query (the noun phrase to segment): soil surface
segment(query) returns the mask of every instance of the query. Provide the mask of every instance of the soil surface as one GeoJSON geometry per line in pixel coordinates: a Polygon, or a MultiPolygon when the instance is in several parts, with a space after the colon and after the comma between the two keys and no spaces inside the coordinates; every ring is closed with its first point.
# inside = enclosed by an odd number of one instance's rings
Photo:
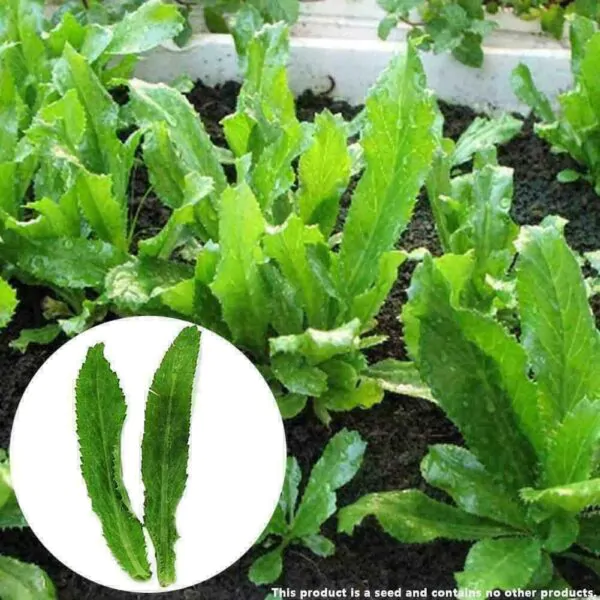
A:
{"type": "MultiPolygon", "coordinates": [[[[379,405],[369,410],[337,415],[329,431],[309,411],[286,423],[289,452],[298,458],[305,474],[319,456],[330,435],[344,427],[358,430],[368,443],[364,464],[356,478],[339,492],[339,506],[349,504],[365,493],[414,487],[427,489],[419,474],[419,464],[429,444],[460,441],[460,436],[440,410],[428,402],[390,395],[379,405]]],[[[286,552],[284,574],[278,585],[297,590],[310,588],[395,589],[454,589],[453,572],[461,570],[470,544],[440,542],[423,545],[401,545],[388,536],[370,519],[352,537],[336,535],[333,519],[324,529],[337,543],[336,555],[320,560],[299,547],[292,547],[286,552]]],[[[567,233],[569,241],[576,250],[582,251],[600,248],[600,200],[586,183],[560,184],[554,178],[559,169],[573,166],[569,158],[551,155],[547,145],[533,135],[531,122],[526,122],[520,136],[499,151],[500,163],[515,168],[514,217],[521,223],[537,223],[547,214],[559,214],[568,219],[567,233]]],[[[43,325],[40,303],[46,292],[40,288],[19,287],[20,306],[10,327],[0,334],[0,448],[8,445],[12,421],[22,393],[35,372],[64,340],[45,347],[33,346],[22,356],[8,346],[21,329],[43,325]]],[[[61,600],[128,600],[147,596],[115,592],[88,582],[55,561],[29,530],[1,533],[0,552],[41,565],[55,582],[61,600]]],[[[257,552],[251,552],[221,575],[204,584],[177,593],[153,595],[156,599],[263,600],[268,588],[258,589],[248,581],[246,573],[257,552]]],[[[216,142],[224,144],[218,121],[234,110],[238,86],[234,83],[211,89],[199,84],[189,96],[202,116],[209,132],[216,142]]],[[[373,353],[373,359],[385,356],[405,357],[397,316],[404,301],[410,272],[408,267],[402,273],[381,315],[381,330],[391,338],[373,353]]],[[[432,220],[425,200],[421,198],[410,226],[400,244],[409,249],[425,246],[435,252],[438,247],[432,220]]],[[[360,109],[306,92],[297,103],[301,119],[311,119],[314,114],[326,107],[351,119],[360,109]]],[[[145,237],[168,216],[150,194],[139,213],[138,229],[145,237]]],[[[475,115],[467,109],[443,105],[448,136],[456,137],[467,127],[475,115]]],[[[566,562],[561,568],[576,589],[600,589],[600,581],[581,567],[566,562]]],[[[146,174],[139,169],[133,187],[132,211],[136,212],[147,186],[146,174]]]]}

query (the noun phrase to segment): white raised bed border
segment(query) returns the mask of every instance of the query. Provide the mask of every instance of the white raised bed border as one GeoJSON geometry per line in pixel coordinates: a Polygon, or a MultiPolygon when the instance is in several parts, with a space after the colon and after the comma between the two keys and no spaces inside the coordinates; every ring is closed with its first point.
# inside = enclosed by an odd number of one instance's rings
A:
{"type": "MultiPolygon", "coordinates": [[[[318,93],[331,89],[331,77],[335,82],[332,97],[355,104],[362,104],[368,89],[395,53],[403,51],[408,27],[398,27],[387,42],[378,40],[377,27],[384,13],[375,0],[304,0],[301,5],[301,17],[292,31],[290,67],[290,84],[297,94],[309,88],[318,93]]],[[[541,34],[538,22],[524,21],[505,11],[491,17],[498,22],[498,27],[486,40],[484,66],[479,69],[466,67],[447,54],[438,55],[422,54],[430,86],[442,100],[471,107],[477,110],[488,112],[503,110],[525,113],[528,109],[518,102],[510,87],[510,73],[521,61],[529,66],[538,87],[554,101],[559,92],[569,88],[572,82],[568,44],[564,41],[553,40],[541,34]]],[[[241,78],[231,36],[206,33],[201,10],[196,10],[192,15],[194,34],[185,48],[179,48],[174,44],[167,44],[148,55],[138,68],[137,75],[151,81],[171,81],[183,73],[210,86],[241,78]]]]}

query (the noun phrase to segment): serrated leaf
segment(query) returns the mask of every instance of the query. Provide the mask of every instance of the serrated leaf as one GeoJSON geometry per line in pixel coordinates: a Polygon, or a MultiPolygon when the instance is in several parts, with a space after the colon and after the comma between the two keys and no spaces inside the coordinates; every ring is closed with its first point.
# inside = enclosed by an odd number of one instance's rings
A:
{"type": "Polygon", "coordinates": [[[105,289],[106,297],[111,301],[122,311],[134,313],[144,310],[151,301],[160,297],[162,293],[181,282],[190,278],[192,274],[191,267],[185,264],[145,257],[142,256],[123,263],[108,271],[105,278],[105,289]]]}
{"type": "Polygon", "coordinates": [[[364,292],[375,280],[381,254],[392,249],[410,219],[418,192],[426,177],[437,141],[436,112],[432,95],[425,88],[425,76],[416,51],[410,44],[406,53],[395,58],[372,89],[366,101],[366,121],[361,143],[364,149],[365,171],[356,188],[346,221],[340,252],[339,279],[348,298],[352,298],[364,292]]]}
{"type": "Polygon", "coordinates": [[[600,438],[600,411],[598,407],[598,402],[590,402],[585,398],[567,414],[550,440],[548,450],[543,460],[543,483],[547,487],[572,483],[589,479],[593,471],[600,438]]]}
{"type": "Polygon", "coordinates": [[[564,220],[557,218],[548,218],[539,226],[522,228],[518,242],[519,256],[517,264],[517,290],[522,333],[522,344],[526,350],[547,410],[555,423],[559,421],[585,397],[596,398],[600,393],[600,373],[594,366],[600,358],[600,343],[593,315],[588,303],[586,288],[576,257],[567,245],[563,235],[564,220]]]}
{"type": "Polygon", "coordinates": [[[282,573],[283,566],[282,547],[277,548],[260,557],[253,562],[249,571],[248,576],[251,582],[256,585],[264,585],[272,583],[276,581],[282,573]]]}
{"type": "MultiPolygon", "coordinates": [[[[419,351],[419,364],[421,375],[430,388],[435,399],[461,431],[468,446],[490,473],[502,477],[508,490],[515,490],[535,482],[536,457],[532,445],[543,448],[545,442],[539,421],[535,386],[527,379],[527,362],[524,352],[515,339],[509,335],[499,323],[477,312],[453,306],[451,285],[437,265],[437,261],[427,258],[414,274],[410,290],[408,308],[410,319],[418,321],[419,351]]],[[[447,258],[442,263],[449,269],[454,263],[447,258]]]]}
{"type": "Polygon", "coordinates": [[[340,510],[338,514],[338,531],[345,533],[352,534],[355,528],[368,516],[375,516],[382,528],[393,537],[402,542],[409,543],[423,543],[438,539],[467,540],[476,540],[489,537],[508,535],[515,532],[512,528],[493,521],[472,515],[454,507],[434,500],[418,490],[399,491],[376,493],[364,496],[355,503],[340,510]]]}
{"type": "Polygon", "coordinates": [[[16,292],[5,279],[0,278],[0,328],[5,327],[10,322],[18,304],[16,292]]]}
{"type": "Polygon", "coordinates": [[[576,543],[596,555],[600,555],[600,512],[588,515],[583,514],[579,520],[579,535],[576,543]]]}
{"type": "Polygon", "coordinates": [[[105,539],[111,551],[121,567],[134,579],[140,581],[150,580],[151,575],[142,525],[128,505],[130,501],[121,493],[125,489],[121,473],[116,469],[115,458],[121,451],[121,437],[127,409],[126,402],[118,378],[104,355],[104,344],[97,344],[89,349],[77,379],[76,397],[77,432],[79,443],[82,474],[91,500],[92,508],[100,520],[105,539]]]}
{"type": "Polygon", "coordinates": [[[309,260],[308,247],[318,245],[326,247],[326,243],[319,229],[315,226],[307,227],[297,215],[291,215],[282,226],[268,230],[263,240],[263,244],[266,255],[276,261],[286,279],[294,288],[297,296],[306,312],[308,324],[316,328],[326,328],[328,324],[328,312],[327,293],[311,267],[309,260]]]}
{"type": "Polygon", "coordinates": [[[450,495],[459,508],[471,514],[501,522],[518,529],[527,529],[527,524],[525,511],[515,495],[511,494],[492,478],[475,456],[466,449],[451,445],[435,445],[430,447],[429,452],[421,464],[421,472],[425,480],[431,485],[441,489],[450,495]]]}
{"type": "Polygon", "coordinates": [[[529,106],[533,111],[537,118],[543,121],[551,122],[555,120],[555,116],[547,97],[538,90],[534,83],[529,69],[526,65],[521,63],[513,71],[511,75],[511,85],[514,92],[518,99],[529,106]]]}
{"type": "Polygon", "coordinates": [[[422,398],[435,402],[430,390],[426,384],[422,381],[420,374],[414,363],[399,361],[395,359],[386,359],[369,366],[365,372],[365,376],[373,378],[384,390],[411,397],[422,398]]]}
{"type": "Polygon", "coordinates": [[[75,183],[75,191],[77,195],[82,213],[100,239],[112,244],[122,251],[127,251],[126,228],[126,215],[122,205],[116,201],[112,194],[112,180],[110,176],[93,174],[82,168],[75,183]]]}
{"type": "Polygon", "coordinates": [[[453,167],[460,165],[471,159],[478,152],[508,142],[521,130],[523,123],[517,119],[508,114],[504,114],[496,118],[489,118],[477,117],[469,126],[460,137],[456,143],[451,159],[453,167]]]}
{"type": "Polygon", "coordinates": [[[221,257],[214,280],[209,287],[221,304],[224,318],[236,343],[260,353],[265,352],[266,338],[269,316],[267,312],[268,302],[265,287],[260,271],[260,266],[264,259],[259,243],[264,233],[265,223],[258,202],[250,189],[245,183],[235,188],[228,188],[221,198],[220,223],[220,245],[221,257]]]}
{"type": "Polygon", "coordinates": [[[544,507],[553,510],[560,509],[575,514],[590,506],[600,505],[600,479],[592,479],[588,480],[540,490],[529,488],[521,489],[521,496],[527,502],[538,504],[544,507]]]}
{"type": "Polygon", "coordinates": [[[105,52],[110,55],[125,54],[138,54],[149,50],[175,37],[183,28],[184,21],[176,5],[164,4],[161,0],[149,0],[141,5],[137,10],[127,13],[123,19],[115,25],[112,31],[112,38],[105,52]]]}
{"type": "Polygon", "coordinates": [[[494,540],[483,540],[476,543],[471,549],[467,557],[464,571],[456,574],[456,580],[462,590],[470,590],[477,591],[483,594],[497,590],[525,589],[540,564],[542,556],[540,543],[536,540],[531,538],[506,538],[494,540]]]}
{"type": "Polygon", "coordinates": [[[272,357],[280,354],[299,355],[307,359],[308,363],[312,365],[317,365],[337,356],[358,349],[361,324],[357,318],[337,328],[327,331],[308,328],[303,334],[282,336],[275,338],[270,338],[269,342],[270,352],[272,357]]]}
{"type": "Polygon", "coordinates": [[[48,576],[38,567],[32,564],[24,563],[16,559],[5,556],[0,556],[0,594],[3,600],[56,600],[57,596],[55,588],[48,576]]]}
{"type": "Polygon", "coordinates": [[[10,342],[9,346],[14,349],[24,353],[26,352],[30,344],[48,344],[55,340],[61,333],[61,327],[55,324],[51,324],[40,328],[34,329],[25,329],[21,330],[18,338],[10,342]]]}
{"type": "Polygon", "coordinates": [[[299,189],[297,193],[298,210],[303,221],[308,225],[318,225],[324,236],[330,235],[336,222],[341,197],[349,182],[351,171],[351,158],[347,143],[346,123],[338,116],[333,115],[327,110],[315,116],[315,132],[311,146],[302,155],[299,162],[299,189]]]}
{"type": "Polygon", "coordinates": [[[17,236],[4,234],[0,250],[0,255],[7,261],[12,263],[22,271],[40,282],[66,289],[103,288],[105,274],[113,267],[125,260],[125,255],[115,247],[102,241],[79,238],[60,238],[35,241],[26,240],[17,236]]]}
{"type": "Polygon", "coordinates": [[[345,485],[353,478],[360,467],[365,450],[366,444],[357,432],[344,429],[330,439],[321,457],[314,466],[291,527],[291,536],[299,538],[318,534],[321,526],[336,510],[336,490],[345,485]]]}
{"type": "Polygon", "coordinates": [[[201,335],[196,326],[189,326],[180,332],[165,354],[151,384],[146,404],[144,435],[142,443],[142,477],[145,489],[144,523],[153,542],[157,565],[157,573],[160,584],[164,587],[176,582],[175,563],[175,543],[178,538],[175,519],[177,508],[186,487],[193,386],[200,347],[201,335]]]}
{"type": "Polygon", "coordinates": [[[378,314],[398,277],[398,270],[407,258],[407,254],[402,251],[390,251],[381,255],[379,262],[377,276],[371,288],[359,295],[353,298],[349,316],[352,318],[358,318],[362,323],[366,324],[378,314]]]}

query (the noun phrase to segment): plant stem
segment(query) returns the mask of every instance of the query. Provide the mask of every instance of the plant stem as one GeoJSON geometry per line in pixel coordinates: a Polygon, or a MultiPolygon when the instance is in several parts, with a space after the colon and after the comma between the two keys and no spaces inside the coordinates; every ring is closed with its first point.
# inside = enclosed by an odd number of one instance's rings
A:
{"type": "Polygon", "coordinates": [[[133,237],[139,216],[147,198],[152,190],[152,186],[150,186],[146,191],[141,199],[131,224],[129,235],[128,234],[127,246],[130,247],[132,242],[133,237]]]}

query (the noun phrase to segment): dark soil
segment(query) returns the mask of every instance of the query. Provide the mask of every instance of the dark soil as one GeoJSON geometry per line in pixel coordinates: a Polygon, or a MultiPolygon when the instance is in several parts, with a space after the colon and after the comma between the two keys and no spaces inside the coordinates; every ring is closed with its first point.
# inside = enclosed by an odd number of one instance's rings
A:
{"type": "MultiPolygon", "coordinates": [[[[369,410],[337,415],[331,430],[324,428],[309,411],[286,424],[289,451],[298,458],[305,473],[319,456],[330,435],[343,427],[357,429],[369,444],[364,465],[354,480],[338,494],[341,507],[368,492],[416,487],[426,489],[419,473],[419,464],[430,443],[459,442],[460,436],[438,408],[427,402],[389,395],[380,405],[369,410]]],[[[292,548],[286,553],[284,575],[278,585],[292,589],[322,588],[389,589],[454,589],[453,571],[461,570],[469,545],[446,542],[418,545],[399,545],[369,519],[352,537],[335,534],[334,523],[328,523],[326,531],[337,543],[336,556],[320,560],[301,548],[292,548]]],[[[585,183],[563,185],[555,182],[555,175],[560,169],[571,166],[570,159],[551,155],[547,146],[533,135],[531,123],[527,121],[521,135],[500,150],[500,162],[515,169],[515,193],[514,216],[520,223],[536,223],[547,214],[559,214],[569,219],[567,235],[574,248],[581,251],[600,247],[600,200],[585,183]]],[[[7,447],[14,414],[22,393],[35,372],[64,340],[59,340],[48,347],[32,346],[24,356],[12,350],[8,346],[22,328],[40,326],[43,322],[40,305],[46,291],[36,288],[19,287],[20,305],[16,316],[9,328],[0,334],[0,387],[2,394],[0,405],[0,447],[7,447]]],[[[107,599],[112,600],[146,597],[112,591],[91,583],[68,570],[50,556],[29,530],[0,534],[0,552],[42,565],[56,583],[61,600],[107,599]]],[[[246,574],[255,554],[251,552],[238,563],[211,581],[181,592],[155,595],[156,599],[262,600],[268,591],[249,584],[246,574]]],[[[203,118],[209,133],[217,143],[225,143],[218,122],[234,109],[238,85],[232,83],[214,89],[199,85],[189,96],[203,118]]],[[[377,352],[377,356],[406,357],[397,316],[405,299],[411,270],[407,266],[403,271],[381,316],[381,330],[391,337],[377,352]]],[[[421,198],[410,226],[403,236],[402,246],[409,249],[425,246],[436,252],[438,248],[428,204],[421,198]]],[[[326,107],[351,119],[360,109],[308,93],[299,98],[298,111],[302,119],[311,119],[315,112],[326,107]]],[[[145,236],[168,217],[150,195],[140,212],[138,228],[145,236]]],[[[468,109],[442,105],[446,120],[447,134],[455,137],[467,127],[474,115],[468,109]]],[[[564,572],[575,588],[600,590],[598,579],[580,567],[565,563],[564,572]]],[[[134,213],[147,186],[145,173],[140,169],[135,178],[133,207],[134,213]]]]}

